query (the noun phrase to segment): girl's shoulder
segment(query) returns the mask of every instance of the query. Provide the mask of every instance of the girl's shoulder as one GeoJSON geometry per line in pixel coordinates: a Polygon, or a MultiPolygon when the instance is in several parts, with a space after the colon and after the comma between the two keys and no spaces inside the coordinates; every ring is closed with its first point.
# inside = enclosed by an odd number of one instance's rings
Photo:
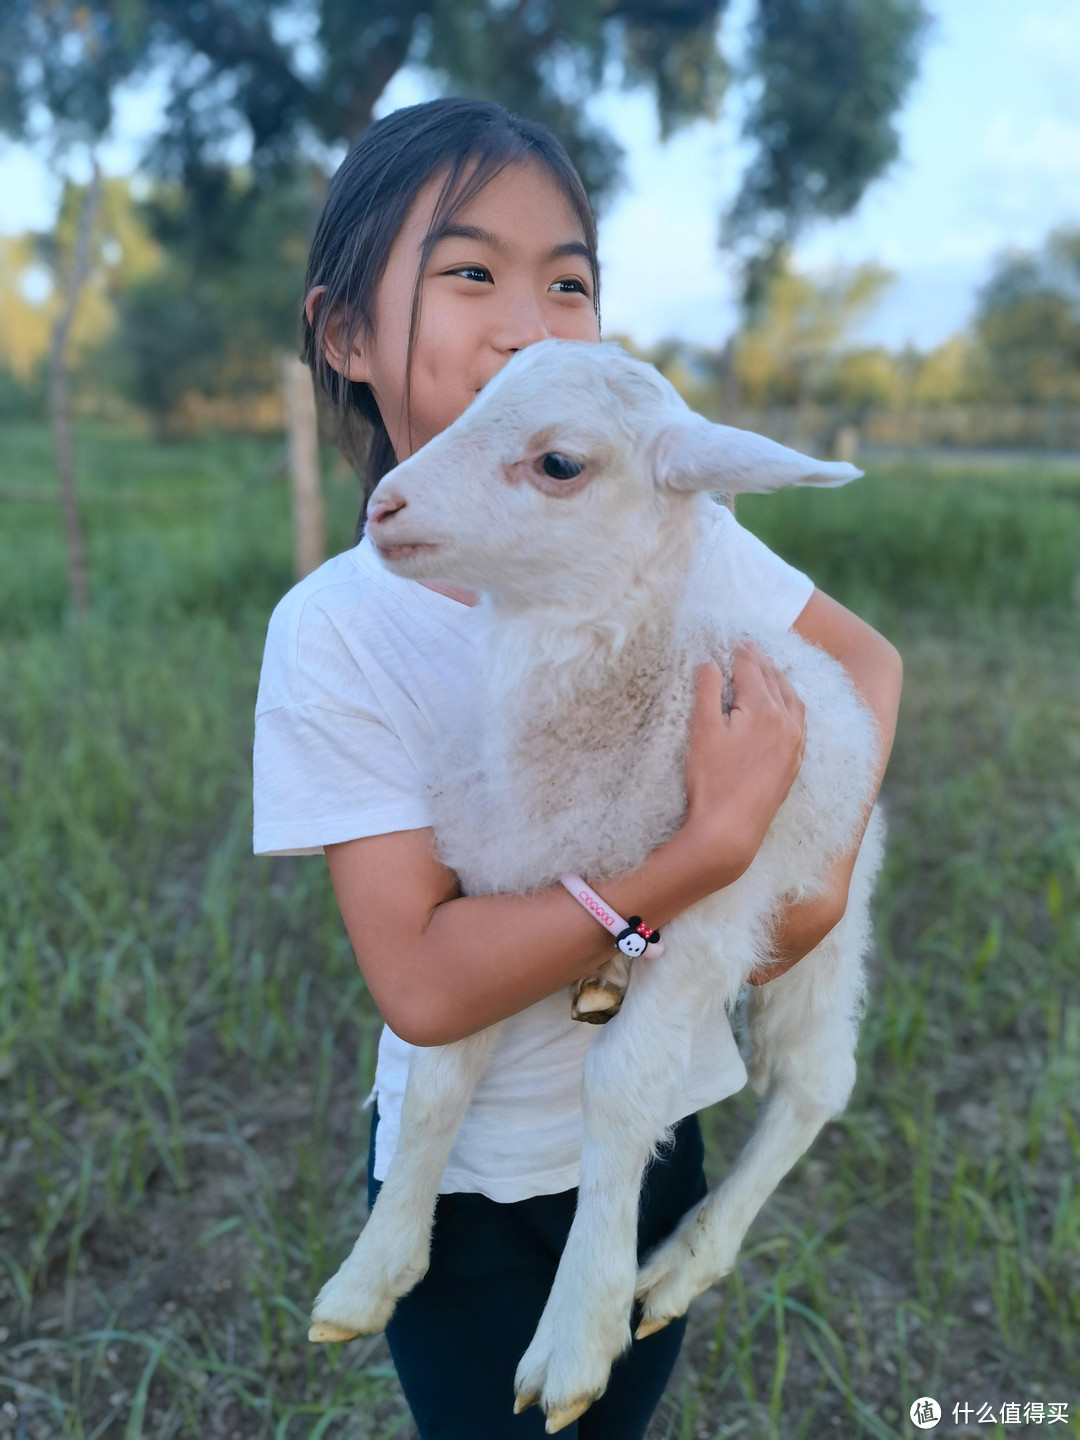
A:
{"type": "Polygon", "coordinates": [[[276,604],[268,622],[261,671],[257,712],[279,706],[306,703],[314,694],[323,695],[328,678],[353,689],[363,684],[354,641],[361,629],[357,619],[370,589],[359,565],[355,548],[332,557],[293,586],[276,604]]]}
{"type": "Polygon", "coordinates": [[[290,589],[273,610],[267,629],[257,712],[277,706],[315,704],[349,713],[374,707],[373,692],[381,696],[384,707],[399,695],[420,703],[428,693],[455,682],[456,673],[469,670],[477,642],[475,609],[386,570],[368,541],[331,558],[290,589]]]}
{"type": "Polygon", "coordinates": [[[274,631],[295,632],[299,627],[308,608],[333,610],[355,604],[363,587],[363,578],[355,547],[330,558],[290,588],[276,604],[270,618],[268,629],[274,631]]]}
{"type": "Polygon", "coordinates": [[[703,604],[728,618],[738,616],[751,625],[761,624],[785,630],[791,627],[816,588],[811,578],[771,549],[751,531],[741,524],[727,506],[707,495],[701,495],[701,535],[696,553],[692,583],[703,604]]]}

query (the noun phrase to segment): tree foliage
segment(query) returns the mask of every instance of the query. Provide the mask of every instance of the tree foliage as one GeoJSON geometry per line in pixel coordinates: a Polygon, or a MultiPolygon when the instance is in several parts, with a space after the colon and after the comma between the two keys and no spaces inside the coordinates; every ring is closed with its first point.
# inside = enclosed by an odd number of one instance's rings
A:
{"type": "Polygon", "coordinates": [[[927,16],[921,0],[759,0],[752,24],[748,72],[756,92],[744,121],[744,134],[754,147],[754,155],[723,229],[726,241],[741,247],[746,257],[745,299],[751,310],[763,300],[763,288],[784,250],[813,217],[837,218],[852,213],[870,183],[890,165],[900,150],[895,119],[915,74],[927,16]]]}
{"type": "MultiPolygon", "coordinates": [[[[233,230],[227,209],[229,148],[237,135],[247,136],[255,189],[266,189],[318,146],[350,145],[366,125],[392,76],[406,63],[426,70],[446,92],[481,95],[547,124],[561,137],[599,211],[621,180],[622,149],[611,135],[588,119],[584,102],[615,69],[625,86],[647,87],[655,97],[662,138],[701,116],[715,117],[730,76],[717,42],[727,0],[250,0],[9,0],[0,15],[0,128],[19,135],[32,131],[35,105],[47,112],[54,138],[91,140],[107,131],[122,83],[150,74],[167,86],[166,121],[146,157],[152,172],[183,187],[198,230],[233,230]]],[[[758,90],[745,128],[756,152],[729,224],[752,262],[755,247],[766,257],[814,216],[845,214],[897,153],[894,117],[913,75],[924,16],[920,0],[758,0],[748,69],[739,78],[758,90]]]]}
{"type": "MultiPolygon", "coordinates": [[[[37,394],[53,328],[60,310],[65,280],[71,273],[85,188],[69,182],[63,189],[57,219],[51,230],[0,238],[0,365],[27,396],[37,394]]],[[[89,360],[116,331],[118,301],[130,288],[146,281],[160,266],[164,255],[148,230],[126,179],[117,177],[104,178],[89,245],[87,273],[70,332],[70,362],[100,390],[102,378],[112,380],[89,360]]]]}
{"type": "MultiPolygon", "coordinates": [[[[663,140],[700,116],[716,118],[731,77],[718,40],[728,0],[46,0],[8,0],[0,10],[0,130],[61,148],[79,140],[93,145],[109,131],[122,89],[152,78],[166,93],[162,123],[149,142],[142,169],[155,182],[140,217],[165,259],[155,275],[141,274],[114,300],[121,327],[108,361],[161,426],[186,389],[240,392],[262,384],[274,349],[294,342],[304,250],[334,153],[356,141],[393,76],[406,64],[424,71],[442,92],[485,97],[548,125],[562,140],[599,213],[621,183],[623,151],[611,134],[590,119],[584,100],[613,79],[652,92],[663,140]]],[[[756,151],[728,226],[746,264],[749,296],[798,230],[816,216],[846,213],[896,153],[894,117],[912,75],[922,19],[921,0],[757,0],[748,67],[736,78],[756,92],[746,127],[756,151]]]]}
{"type": "Polygon", "coordinates": [[[981,386],[990,396],[1033,402],[1080,401],[1080,228],[1063,227],[1052,232],[1037,251],[1012,250],[1001,257],[979,296],[975,325],[981,386]]]}
{"type": "Polygon", "coordinates": [[[860,358],[842,352],[854,323],[871,309],[894,279],[893,273],[875,264],[836,268],[819,276],[795,271],[783,254],[757,308],[754,323],[741,333],[736,351],[735,372],[741,393],[750,405],[796,404],[805,399],[834,400],[858,391],[864,398],[881,399],[882,367],[879,357],[871,361],[863,351],[860,358]]]}

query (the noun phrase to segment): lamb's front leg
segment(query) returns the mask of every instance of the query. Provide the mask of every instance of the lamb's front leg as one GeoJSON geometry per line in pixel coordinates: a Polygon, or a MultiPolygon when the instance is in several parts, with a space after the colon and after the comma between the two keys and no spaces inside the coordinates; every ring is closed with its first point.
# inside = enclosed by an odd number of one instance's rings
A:
{"type": "Polygon", "coordinates": [[[429,1263],[430,1239],[438,1187],[456,1135],[477,1082],[489,1058],[501,1026],[497,1024],[448,1046],[418,1048],[412,1055],[402,1110],[399,1138],[391,1164],[367,1222],[347,1259],[320,1291],[312,1311],[311,1341],[342,1341],[384,1330],[399,1299],[410,1291],[426,1273],[429,1263]]]}
{"type": "Polygon", "coordinates": [[[584,1128],[580,1183],[575,1216],[549,1297],[534,1337],[519,1364],[515,1379],[515,1413],[538,1401],[547,1415],[546,1430],[551,1435],[573,1421],[606,1389],[612,1363],[631,1342],[629,1322],[637,1267],[637,1223],[642,1174],[656,1140],[664,1134],[685,1060],[685,1035],[695,1003],[691,986],[681,995],[665,958],[666,982],[661,989],[654,961],[638,960],[634,980],[619,1014],[598,1035],[586,1057],[582,1087],[584,1128]]]}

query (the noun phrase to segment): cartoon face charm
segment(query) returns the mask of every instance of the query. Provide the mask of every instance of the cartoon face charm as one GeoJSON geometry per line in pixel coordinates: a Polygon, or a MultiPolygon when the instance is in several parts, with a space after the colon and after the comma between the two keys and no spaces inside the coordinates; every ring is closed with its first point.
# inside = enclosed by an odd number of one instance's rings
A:
{"type": "Polygon", "coordinates": [[[631,958],[636,958],[645,952],[647,944],[659,942],[660,932],[644,925],[640,916],[629,916],[627,926],[616,938],[616,947],[624,954],[631,958]]]}

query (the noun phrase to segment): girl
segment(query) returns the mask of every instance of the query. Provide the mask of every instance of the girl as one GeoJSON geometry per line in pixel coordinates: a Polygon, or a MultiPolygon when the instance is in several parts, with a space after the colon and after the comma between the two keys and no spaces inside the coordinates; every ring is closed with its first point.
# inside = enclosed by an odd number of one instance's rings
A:
{"type": "MultiPolygon", "coordinates": [[[[402,109],[371,126],[334,177],[311,250],[305,308],[306,359],[336,410],[364,491],[355,547],[333,558],[287,593],[270,618],[256,711],[254,851],[259,854],[325,854],[343,919],[365,980],[385,1021],[376,1062],[367,1192],[372,1204],[393,1156],[411,1046],[446,1044],[502,1019],[508,1020],[459,1132],[441,1184],[428,1274],[398,1305],[385,1334],[422,1440],[497,1440],[545,1433],[538,1408],[513,1415],[513,1375],[541,1314],[573,1215],[581,1140],[580,1073],[595,1028],[570,1020],[568,987],[609,956],[610,936],[561,886],[525,895],[461,896],[456,877],[434,858],[424,782],[436,731],[478,722],[473,706],[478,684],[475,594],[453,583],[421,584],[383,570],[364,532],[367,498],[382,475],[451,423],[518,348],[552,336],[594,343],[600,339],[597,231],[581,181],[550,131],[490,103],[454,97],[402,109]]],[[[753,646],[735,656],[735,708],[723,714],[719,669],[701,667],[686,766],[688,805],[684,827],[634,872],[591,878],[610,907],[658,927],[747,868],[800,766],[804,734],[803,707],[782,673],[753,646]]],[[[879,784],[892,743],[900,683],[899,656],[890,644],[761,544],[720,505],[698,551],[701,581],[718,586],[718,603],[747,606],[761,621],[795,629],[837,656],[878,717],[883,737],[879,784]]],[[[712,1019],[694,1058],[672,1145],[648,1170],[640,1203],[639,1252],[656,1244],[707,1189],[697,1111],[742,1088],[747,1075],[729,1027],[712,1019]]],[[[644,1435],[681,1347],[686,1318],[633,1345],[615,1365],[607,1392],[563,1434],[583,1440],[633,1440],[644,1435]]],[[[775,935],[776,964],[751,978],[762,984],[814,948],[843,914],[857,846],[836,865],[830,897],[790,908],[775,935]]]]}

